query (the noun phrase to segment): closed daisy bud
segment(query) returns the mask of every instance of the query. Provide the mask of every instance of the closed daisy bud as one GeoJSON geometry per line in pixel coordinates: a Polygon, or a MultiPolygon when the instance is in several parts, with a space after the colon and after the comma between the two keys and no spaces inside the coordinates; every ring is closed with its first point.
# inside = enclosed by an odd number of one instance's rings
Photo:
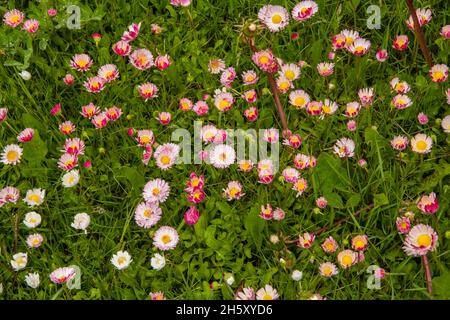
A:
{"type": "Polygon", "coordinates": [[[274,234],[272,234],[269,239],[272,244],[276,244],[280,242],[278,241],[280,241],[278,236],[274,234]]]}
{"type": "Polygon", "coordinates": [[[335,58],[335,53],[336,52],[332,51],[327,54],[327,58],[330,60],[334,60],[335,58]]]}
{"type": "Polygon", "coordinates": [[[284,210],[283,210],[280,208],[276,208],[273,212],[273,219],[277,221],[280,221],[284,219],[285,218],[285,214],[284,210]]]}
{"type": "Polygon", "coordinates": [[[442,27],[441,32],[441,36],[447,39],[449,39],[450,37],[450,25],[446,25],[442,27]]]}
{"type": "Polygon", "coordinates": [[[75,78],[70,74],[66,74],[64,78],[63,79],[64,83],[69,86],[73,84],[75,82],[75,78]]]}
{"type": "Polygon", "coordinates": [[[430,152],[433,144],[431,137],[428,136],[424,134],[419,133],[414,136],[411,140],[411,145],[412,151],[413,151],[420,154],[425,154],[430,152]]]}
{"type": "Polygon", "coordinates": [[[378,268],[374,270],[374,275],[377,279],[381,279],[385,278],[385,276],[386,274],[384,269],[382,268],[378,268]]]}
{"type": "Polygon", "coordinates": [[[428,195],[422,195],[418,203],[417,204],[418,209],[422,211],[425,214],[433,214],[437,212],[439,208],[439,205],[438,200],[435,193],[433,192],[432,192],[428,195]]]}
{"type": "Polygon", "coordinates": [[[327,238],[326,238],[322,244],[321,245],[322,248],[324,252],[329,253],[334,253],[338,248],[339,247],[335,239],[331,236],[327,238]]]}
{"type": "Polygon", "coordinates": [[[6,108],[0,108],[0,123],[1,123],[7,119],[7,117],[8,109],[6,108]]]}
{"type": "Polygon", "coordinates": [[[156,253],[151,259],[151,265],[153,269],[158,271],[162,269],[165,265],[166,264],[166,260],[165,260],[164,256],[163,256],[158,253],[156,253]]]}
{"type": "Polygon", "coordinates": [[[359,258],[357,253],[351,250],[346,250],[339,252],[339,254],[337,255],[337,259],[340,265],[343,269],[346,269],[352,266],[357,263],[359,258]]]}
{"type": "Polygon", "coordinates": [[[398,35],[395,39],[393,43],[393,48],[400,51],[407,49],[409,42],[408,36],[406,35],[398,35]]]}
{"type": "Polygon", "coordinates": [[[417,118],[418,118],[419,123],[423,125],[427,124],[429,120],[427,115],[421,112],[422,113],[419,113],[417,118]]]}
{"type": "Polygon", "coordinates": [[[122,41],[119,41],[112,46],[113,51],[118,55],[121,56],[127,56],[129,55],[131,51],[131,47],[129,43],[126,41],[120,40],[122,41]]]}
{"type": "Polygon", "coordinates": [[[361,167],[363,167],[367,166],[367,161],[364,159],[359,159],[358,161],[358,165],[361,167]]]}
{"type": "Polygon", "coordinates": [[[320,209],[324,209],[327,205],[328,203],[326,199],[324,198],[326,197],[318,197],[320,198],[316,199],[316,204],[320,209]]]}
{"type": "Polygon", "coordinates": [[[23,143],[31,141],[34,135],[34,129],[32,128],[26,128],[22,132],[21,131],[17,137],[18,141],[23,143]]]}
{"type": "Polygon", "coordinates": [[[356,121],[352,120],[349,120],[347,123],[347,129],[352,132],[356,130],[357,126],[357,125],[356,121]]]}
{"type": "Polygon", "coordinates": [[[141,22],[137,23],[132,23],[128,28],[128,30],[123,33],[122,40],[125,41],[132,41],[136,39],[138,37],[141,25],[141,22]]]}
{"type": "Polygon", "coordinates": [[[95,44],[98,45],[101,40],[102,36],[101,34],[97,33],[93,33],[92,35],[91,33],[91,38],[93,39],[95,44]]]}
{"type": "Polygon", "coordinates": [[[320,274],[324,277],[330,278],[331,277],[339,273],[335,264],[330,262],[327,262],[325,263],[320,264],[319,269],[320,274]]]}
{"type": "Polygon", "coordinates": [[[31,79],[31,73],[26,70],[22,70],[19,74],[19,75],[23,80],[27,81],[31,79]]]}
{"type": "Polygon", "coordinates": [[[387,60],[388,58],[388,54],[387,50],[383,49],[379,49],[376,54],[376,58],[379,62],[383,62],[387,60]]]}
{"type": "Polygon", "coordinates": [[[155,65],[158,69],[162,71],[163,70],[167,69],[171,64],[170,57],[167,55],[162,55],[158,56],[157,56],[155,60],[155,65]]]}
{"type": "Polygon", "coordinates": [[[200,214],[196,208],[195,206],[192,206],[185,212],[184,217],[185,222],[189,225],[193,225],[196,224],[200,216],[200,214]]]}

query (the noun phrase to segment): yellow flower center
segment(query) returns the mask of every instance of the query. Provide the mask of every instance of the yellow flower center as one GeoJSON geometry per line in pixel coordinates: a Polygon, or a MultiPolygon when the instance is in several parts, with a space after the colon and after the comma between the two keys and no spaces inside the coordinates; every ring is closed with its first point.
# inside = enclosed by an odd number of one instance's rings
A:
{"type": "Polygon", "coordinates": [[[355,52],[360,53],[358,52],[362,52],[366,49],[362,46],[358,46],[355,48],[355,52]]]}
{"type": "Polygon", "coordinates": [[[37,203],[40,201],[40,196],[36,194],[32,194],[34,195],[30,195],[28,198],[29,201],[37,203]]]}
{"type": "Polygon", "coordinates": [[[432,240],[431,236],[427,234],[422,234],[424,235],[420,235],[417,239],[417,244],[421,247],[429,247],[431,245],[432,241],[432,240]]]}
{"type": "Polygon", "coordinates": [[[219,155],[219,159],[223,161],[224,161],[228,158],[227,157],[226,153],[222,153],[219,155]]]}
{"type": "Polygon", "coordinates": [[[295,77],[295,73],[291,70],[287,70],[285,73],[285,77],[289,80],[293,80],[295,77]]]}
{"type": "Polygon", "coordinates": [[[149,209],[148,209],[144,211],[143,214],[145,217],[149,218],[153,215],[153,211],[149,209]]]}
{"type": "Polygon", "coordinates": [[[285,81],[286,82],[282,82],[279,84],[279,88],[282,90],[285,90],[289,88],[290,86],[289,82],[285,81]]]}
{"type": "Polygon", "coordinates": [[[331,267],[326,267],[323,269],[323,273],[326,275],[331,275],[333,271],[331,267]]]}
{"type": "Polygon", "coordinates": [[[262,298],[262,300],[272,300],[272,295],[271,295],[267,293],[265,293],[262,298]]]}
{"type": "Polygon", "coordinates": [[[165,244],[169,243],[171,241],[171,237],[170,236],[166,234],[167,235],[163,235],[161,238],[161,241],[165,244]]]}
{"type": "Polygon", "coordinates": [[[152,191],[152,194],[155,196],[159,195],[161,191],[160,189],[156,187],[156,189],[155,187],[152,191]]]}
{"type": "Polygon", "coordinates": [[[143,136],[140,138],[141,142],[142,143],[146,144],[150,142],[150,140],[151,140],[149,136],[143,136]]]}
{"type": "Polygon", "coordinates": [[[353,260],[351,256],[349,255],[347,255],[343,257],[342,260],[342,264],[345,266],[350,266],[352,264],[353,260]]]}
{"type": "Polygon", "coordinates": [[[360,249],[364,248],[365,244],[362,240],[358,239],[355,243],[355,248],[360,249]]]}
{"type": "Polygon", "coordinates": [[[78,66],[82,68],[86,67],[86,66],[88,63],[88,61],[83,59],[81,59],[77,61],[78,66]]]}
{"type": "Polygon", "coordinates": [[[18,156],[18,152],[14,150],[9,151],[6,155],[6,159],[10,162],[16,161],[17,160],[19,155],[18,156]]]}
{"type": "Polygon", "coordinates": [[[269,61],[269,57],[262,55],[264,56],[259,57],[258,61],[262,64],[267,64],[269,61]]]}
{"type": "Polygon", "coordinates": [[[296,106],[303,106],[305,103],[305,99],[302,97],[299,97],[295,98],[294,102],[296,106]]]}
{"type": "Polygon", "coordinates": [[[444,73],[440,71],[435,71],[437,72],[433,72],[433,78],[436,80],[440,80],[444,79],[444,73]]]}
{"type": "Polygon", "coordinates": [[[230,196],[234,198],[239,192],[239,189],[235,187],[232,187],[229,191],[230,196]]]}
{"type": "Polygon", "coordinates": [[[165,165],[168,165],[170,162],[171,158],[169,156],[165,155],[163,155],[160,160],[161,160],[161,163],[165,165]]]}
{"type": "Polygon", "coordinates": [[[353,43],[354,39],[350,37],[347,37],[345,41],[346,45],[349,45],[353,43]]]}
{"type": "Polygon", "coordinates": [[[422,140],[420,142],[419,140],[416,144],[416,148],[421,151],[422,151],[426,150],[428,146],[426,142],[422,140]]]}
{"type": "Polygon", "coordinates": [[[331,107],[328,105],[323,105],[322,107],[322,111],[327,114],[330,113],[331,113],[331,107]]]}
{"type": "Polygon", "coordinates": [[[118,258],[118,264],[121,265],[124,263],[125,263],[126,259],[126,257],[122,256],[118,258]]]}
{"type": "Polygon", "coordinates": [[[325,246],[329,251],[333,251],[335,248],[334,244],[331,242],[327,242],[326,241],[325,246]]]}
{"type": "Polygon", "coordinates": [[[10,19],[11,22],[14,23],[18,23],[20,20],[20,16],[18,15],[13,15],[10,19]]]}
{"type": "Polygon", "coordinates": [[[279,14],[275,14],[271,17],[273,18],[271,19],[274,24],[278,24],[282,22],[282,20],[283,20],[281,15],[279,14]]]}
{"type": "Polygon", "coordinates": [[[229,102],[226,100],[221,100],[219,104],[219,107],[222,109],[228,108],[229,106],[229,102]]]}
{"type": "Polygon", "coordinates": [[[34,247],[35,246],[39,244],[40,242],[40,240],[36,238],[37,239],[33,239],[31,243],[34,247]]]}

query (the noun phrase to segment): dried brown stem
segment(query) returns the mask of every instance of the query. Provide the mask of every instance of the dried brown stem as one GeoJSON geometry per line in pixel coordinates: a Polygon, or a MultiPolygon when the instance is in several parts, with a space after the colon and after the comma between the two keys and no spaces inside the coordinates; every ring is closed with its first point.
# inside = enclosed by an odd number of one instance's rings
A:
{"type": "Polygon", "coordinates": [[[17,253],[18,235],[19,229],[18,231],[19,225],[19,213],[16,213],[14,219],[14,236],[13,253],[15,254],[17,253]]]}
{"type": "Polygon", "coordinates": [[[433,65],[432,57],[428,47],[425,40],[424,34],[420,26],[420,24],[412,0],[406,0],[407,5],[414,22],[414,29],[416,37],[418,40],[424,57],[430,69],[433,65]]]}
{"type": "Polygon", "coordinates": [[[427,285],[427,290],[430,295],[432,295],[432,281],[431,272],[428,259],[426,255],[424,255],[423,257],[422,255],[422,260],[425,270],[427,285]]]}

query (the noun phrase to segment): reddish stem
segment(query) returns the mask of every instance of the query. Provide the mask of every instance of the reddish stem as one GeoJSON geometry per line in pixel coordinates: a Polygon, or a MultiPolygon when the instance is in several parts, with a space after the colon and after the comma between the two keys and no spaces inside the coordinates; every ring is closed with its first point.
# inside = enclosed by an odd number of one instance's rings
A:
{"type": "Polygon", "coordinates": [[[422,260],[425,270],[426,277],[427,283],[427,290],[430,295],[432,295],[432,281],[431,272],[428,259],[426,255],[424,255],[423,257],[422,255],[422,260]]]}
{"type": "Polygon", "coordinates": [[[430,68],[433,67],[433,63],[431,54],[425,40],[424,34],[420,26],[420,24],[412,0],[406,0],[407,5],[414,22],[414,29],[416,37],[418,40],[423,54],[427,63],[430,68]]]}

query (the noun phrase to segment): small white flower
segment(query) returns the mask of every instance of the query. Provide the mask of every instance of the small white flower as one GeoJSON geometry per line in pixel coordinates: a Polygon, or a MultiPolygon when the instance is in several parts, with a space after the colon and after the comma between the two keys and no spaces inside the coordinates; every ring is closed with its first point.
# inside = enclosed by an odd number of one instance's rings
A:
{"type": "Polygon", "coordinates": [[[151,258],[151,264],[152,268],[156,270],[160,270],[165,266],[166,262],[165,257],[157,253],[151,258]]]}
{"type": "Polygon", "coordinates": [[[27,253],[18,253],[12,256],[13,260],[10,261],[12,268],[16,271],[17,271],[26,267],[27,263],[27,253]]]}
{"type": "Polygon", "coordinates": [[[119,270],[125,269],[129,266],[132,261],[132,259],[130,255],[127,251],[118,251],[111,259],[111,263],[119,270]]]}
{"type": "Polygon", "coordinates": [[[74,216],[74,220],[72,224],[71,225],[74,229],[83,230],[85,231],[89,225],[90,223],[90,216],[86,213],[79,213],[74,216]]]}
{"type": "Polygon", "coordinates": [[[34,228],[38,226],[41,222],[42,219],[40,214],[37,213],[33,211],[32,212],[28,212],[25,216],[23,222],[27,228],[34,228]]]}
{"type": "Polygon", "coordinates": [[[235,281],[234,277],[232,276],[234,275],[229,275],[226,279],[226,281],[229,286],[233,285],[233,284],[235,281]]]}
{"type": "Polygon", "coordinates": [[[37,188],[37,189],[28,190],[24,199],[23,200],[24,202],[28,204],[28,206],[33,207],[38,206],[43,203],[45,196],[45,191],[46,190],[37,188]]]}
{"type": "Polygon", "coordinates": [[[300,281],[302,279],[303,275],[303,273],[302,272],[298,270],[294,270],[292,274],[292,279],[295,281],[300,281]]]}
{"type": "Polygon", "coordinates": [[[79,171],[76,169],[74,169],[64,174],[61,179],[62,181],[62,185],[67,188],[75,186],[79,181],[79,171]]]}
{"type": "Polygon", "coordinates": [[[27,81],[31,79],[31,73],[25,70],[22,71],[18,74],[20,75],[22,79],[27,81]]]}
{"type": "Polygon", "coordinates": [[[25,277],[25,281],[28,286],[35,289],[39,286],[40,282],[40,277],[38,273],[28,273],[25,277]]]}

